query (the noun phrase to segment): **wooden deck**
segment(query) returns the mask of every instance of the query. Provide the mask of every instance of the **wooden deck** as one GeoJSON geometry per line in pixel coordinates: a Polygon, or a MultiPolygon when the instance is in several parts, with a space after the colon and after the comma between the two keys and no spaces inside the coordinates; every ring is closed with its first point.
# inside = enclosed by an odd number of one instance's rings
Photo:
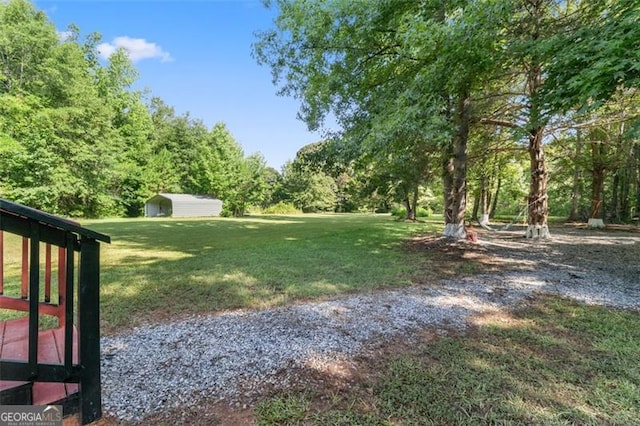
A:
{"type": "MultiPolygon", "coordinates": [[[[31,405],[44,405],[57,403],[78,392],[78,384],[71,383],[35,382],[31,392],[29,392],[29,382],[7,381],[0,381],[0,393],[6,390],[13,389],[22,393],[31,393],[31,405]]],[[[24,361],[28,360],[28,318],[21,318],[0,323],[0,359],[24,361]]],[[[64,328],[58,328],[40,331],[38,337],[38,362],[49,364],[64,364],[64,328]]],[[[73,363],[77,364],[78,344],[77,333],[74,326],[73,339],[73,363]]]]}

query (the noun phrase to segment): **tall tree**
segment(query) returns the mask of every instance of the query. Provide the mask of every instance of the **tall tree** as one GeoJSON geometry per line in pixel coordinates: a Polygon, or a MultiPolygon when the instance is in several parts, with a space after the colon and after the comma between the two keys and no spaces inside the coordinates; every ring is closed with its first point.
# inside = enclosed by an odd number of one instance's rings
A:
{"type": "Polygon", "coordinates": [[[47,68],[49,64],[47,60],[58,43],[58,37],[54,26],[47,18],[44,12],[37,10],[28,0],[11,0],[7,2],[0,2],[0,93],[12,93],[25,92],[40,95],[42,90],[46,90],[42,76],[48,72],[47,68]]]}
{"type": "Polygon", "coordinates": [[[353,141],[381,140],[394,141],[396,131],[411,132],[411,137],[405,139],[409,147],[414,141],[430,141],[434,147],[442,147],[446,155],[442,162],[446,204],[446,222],[445,235],[457,238],[463,237],[466,194],[466,147],[472,115],[471,93],[490,70],[496,48],[495,34],[501,11],[492,1],[436,1],[427,3],[394,1],[358,2],[280,0],[276,2],[279,11],[275,29],[262,34],[255,48],[258,60],[271,66],[276,84],[282,84],[280,94],[297,96],[302,102],[300,115],[311,128],[318,127],[329,112],[333,113],[353,141]]]}

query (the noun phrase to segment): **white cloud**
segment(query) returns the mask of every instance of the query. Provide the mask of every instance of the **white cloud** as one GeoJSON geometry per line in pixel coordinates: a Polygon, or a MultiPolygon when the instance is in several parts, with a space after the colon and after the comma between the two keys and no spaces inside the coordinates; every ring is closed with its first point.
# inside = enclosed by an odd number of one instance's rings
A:
{"type": "Polygon", "coordinates": [[[57,31],[57,34],[60,41],[63,42],[68,41],[73,34],[71,31],[57,31]]]}
{"type": "Polygon", "coordinates": [[[123,48],[127,53],[132,62],[136,62],[145,59],[152,59],[156,58],[161,60],[161,62],[168,62],[173,60],[170,54],[162,49],[160,46],[155,43],[149,42],[144,39],[138,38],[133,38],[125,36],[115,37],[110,43],[102,43],[97,46],[99,54],[102,58],[107,59],[119,48],[123,48]]]}

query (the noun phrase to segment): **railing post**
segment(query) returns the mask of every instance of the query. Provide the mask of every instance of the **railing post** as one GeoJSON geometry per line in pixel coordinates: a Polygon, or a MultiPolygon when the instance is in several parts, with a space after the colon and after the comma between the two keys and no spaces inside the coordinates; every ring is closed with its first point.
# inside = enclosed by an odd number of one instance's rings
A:
{"type": "Polygon", "coordinates": [[[92,422],[102,417],[101,402],[100,351],[99,294],[99,277],[100,273],[99,244],[95,239],[82,238],[80,244],[79,298],[79,360],[82,367],[82,373],[80,379],[80,410],[81,422],[84,424],[92,422]]]}
{"type": "Polygon", "coordinates": [[[74,311],[74,245],[76,242],[75,234],[67,233],[66,238],[66,249],[59,248],[59,268],[63,270],[58,274],[59,280],[59,293],[60,297],[59,302],[60,306],[64,306],[64,312],[59,313],[59,325],[64,326],[65,338],[64,364],[68,376],[71,373],[73,360],[73,325],[75,321],[73,317],[74,311]]]}
{"type": "MultiPolygon", "coordinates": [[[[4,287],[4,241],[4,235],[0,225],[0,295],[3,295],[4,287]]],[[[0,216],[0,223],[1,221],[2,220],[0,216]]]]}
{"type": "Polygon", "coordinates": [[[29,283],[29,323],[28,362],[31,375],[36,378],[38,371],[38,361],[37,357],[38,353],[39,301],[39,296],[40,272],[39,268],[40,264],[40,239],[39,226],[37,222],[33,221],[30,225],[30,260],[29,283]]]}
{"type": "MultiPolygon", "coordinates": [[[[4,288],[4,231],[22,238],[22,260],[16,262],[20,273],[19,297],[0,296],[0,307],[29,313],[27,327],[29,334],[26,345],[22,343],[16,348],[21,354],[16,359],[7,351],[7,358],[0,358],[0,379],[14,381],[29,382],[29,390],[34,382],[53,383],[78,383],[80,389],[75,404],[75,396],[69,395],[62,400],[80,410],[80,420],[84,425],[99,419],[102,415],[101,396],[99,298],[100,272],[99,242],[110,243],[110,237],[82,227],[78,223],[5,200],[0,197],[0,295],[4,288]],[[59,327],[64,327],[64,365],[57,363],[49,364],[44,358],[42,364],[38,363],[39,314],[56,315],[59,321],[59,327]],[[58,247],[58,305],[52,298],[52,246],[58,247]],[[78,300],[77,322],[74,317],[74,301],[78,300]],[[45,295],[42,303],[40,296],[41,284],[45,295]],[[74,343],[78,335],[78,344],[74,343]]],[[[59,348],[60,339],[57,329],[53,335],[53,344],[59,348]]],[[[1,355],[5,355],[5,344],[1,355]]],[[[24,399],[22,403],[33,403],[24,399]]],[[[49,349],[48,342],[43,348],[49,349]]]]}
{"type": "Polygon", "coordinates": [[[29,260],[28,256],[29,250],[29,239],[26,237],[22,237],[22,253],[21,288],[21,299],[28,299],[28,290],[29,260]]]}
{"type": "MultiPolygon", "coordinates": [[[[70,271],[69,271],[67,259],[69,250],[71,253],[71,259],[73,259],[73,245],[76,240],[67,233],[67,239],[66,244],[67,248],[62,247],[58,247],[58,301],[59,310],[58,311],[58,325],[61,327],[65,325],[67,321],[66,307],[69,305],[73,305],[73,261],[71,262],[70,271]],[[71,285],[67,286],[67,276],[71,276],[71,285]],[[67,292],[67,288],[69,288],[69,293],[67,292]]],[[[72,319],[70,315],[68,319],[72,319]]],[[[75,321],[69,321],[72,323],[75,321]]]]}
{"type": "Polygon", "coordinates": [[[51,299],[51,270],[52,266],[51,257],[51,244],[47,243],[45,246],[45,292],[44,299],[45,303],[50,303],[51,299]]]}

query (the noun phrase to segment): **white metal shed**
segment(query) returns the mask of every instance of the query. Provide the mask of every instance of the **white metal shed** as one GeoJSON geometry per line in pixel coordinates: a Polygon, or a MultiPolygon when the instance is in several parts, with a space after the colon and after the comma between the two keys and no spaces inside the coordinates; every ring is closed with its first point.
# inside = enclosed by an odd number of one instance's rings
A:
{"type": "Polygon", "coordinates": [[[222,210],[222,202],[221,200],[199,195],[160,193],[148,199],[145,205],[145,217],[152,217],[167,216],[176,217],[196,217],[219,216],[222,210]]]}

